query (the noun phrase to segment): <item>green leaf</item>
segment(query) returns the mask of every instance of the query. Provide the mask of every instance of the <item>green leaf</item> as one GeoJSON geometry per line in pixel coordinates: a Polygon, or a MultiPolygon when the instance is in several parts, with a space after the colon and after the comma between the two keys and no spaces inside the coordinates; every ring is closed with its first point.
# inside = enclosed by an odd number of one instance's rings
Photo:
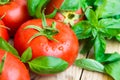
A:
{"type": "Polygon", "coordinates": [[[1,62],[0,63],[0,73],[1,75],[4,68],[5,61],[7,56],[7,51],[2,58],[1,62]]]}
{"type": "Polygon", "coordinates": [[[120,43],[120,34],[119,34],[115,36],[116,40],[118,40],[120,43]]]}
{"type": "Polygon", "coordinates": [[[36,9],[40,1],[41,0],[27,0],[27,3],[28,11],[31,16],[35,16],[36,9]]]}
{"type": "Polygon", "coordinates": [[[99,35],[98,35],[95,40],[94,46],[94,50],[95,58],[97,61],[101,61],[103,56],[104,56],[105,51],[106,47],[106,42],[103,36],[99,35]]]}
{"type": "Polygon", "coordinates": [[[76,1],[72,0],[64,0],[60,8],[62,10],[71,11],[75,11],[79,9],[80,9],[81,5],[80,7],[80,0],[74,0],[76,1]]]}
{"type": "Polygon", "coordinates": [[[29,46],[23,53],[21,57],[21,61],[25,63],[29,61],[30,59],[31,61],[32,55],[32,50],[29,46]]]}
{"type": "Polygon", "coordinates": [[[3,39],[0,37],[0,48],[7,51],[8,52],[10,52],[14,55],[19,58],[19,55],[16,49],[11,45],[3,39]]]}
{"type": "Polygon", "coordinates": [[[38,18],[41,18],[42,16],[42,11],[43,11],[45,7],[48,3],[50,0],[27,0],[27,3],[28,11],[30,15],[30,16],[38,18]]]}
{"type": "Polygon", "coordinates": [[[44,56],[36,58],[29,62],[28,63],[31,70],[36,73],[41,74],[53,74],[64,71],[68,66],[68,63],[65,61],[59,58],[51,57],[53,56],[44,56]]]}
{"type": "Polygon", "coordinates": [[[96,14],[92,9],[88,8],[85,13],[85,15],[88,20],[92,25],[96,27],[97,25],[98,27],[98,19],[96,15],[96,14]]]}
{"type": "Polygon", "coordinates": [[[100,72],[104,72],[104,66],[100,63],[92,59],[79,59],[75,61],[75,65],[81,68],[83,68],[87,70],[95,71],[100,72]]]}
{"type": "Polygon", "coordinates": [[[114,78],[114,80],[120,80],[120,70],[119,72],[120,68],[120,61],[117,61],[104,65],[105,67],[105,72],[114,78]]]}
{"type": "Polygon", "coordinates": [[[72,29],[75,33],[79,40],[80,39],[85,39],[90,37],[91,36],[92,26],[88,21],[82,21],[78,23],[73,26],[72,29]]]}
{"type": "Polygon", "coordinates": [[[98,30],[95,28],[93,28],[92,31],[92,35],[94,39],[95,39],[98,34],[98,30]]]}
{"type": "Polygon", "coordinates": [[[101,18],[112,17],[110,16],[120,15],[120,10],[119,12],[120,8],[120,4],[119,6],[120,2],[120,0],[96,0],[95,5],[97,7],[96,12],[97,15],[98,13],[98,17],[101,18]],[[101,4],[100,5],[100,3],[101,3],[101,4]]]}
{"type": "Polygon", "coordinates": [[[106,18],[108,19],[101,19],[99,22],[99,26],[101,26],[101,32],[102,32],[106,35],[111,36],[115,36],[120,33],[120,19],[106,18]]]}
{"type": "Polygon", "coordinates": [[[93,8],[91,9],[95,8],[93,7],[95,1],[97,0],[80,0],[81,6],[84,12],[89,6],[92,6],[93,8]]]}
{"type": "Polygon", "coordinates": [[[108,63],[109,63],[120,60],[120,54],[116,52],[112,53],[105,53],[103,57],[102,58],[101,62],[108,63]]]}

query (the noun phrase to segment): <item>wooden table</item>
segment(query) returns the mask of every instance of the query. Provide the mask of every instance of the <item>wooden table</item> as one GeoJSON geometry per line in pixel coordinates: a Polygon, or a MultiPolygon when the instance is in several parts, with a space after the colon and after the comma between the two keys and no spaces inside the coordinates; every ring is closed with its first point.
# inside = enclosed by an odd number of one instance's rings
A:
{"type": "MultiPolygon", "coordinates": [[[[70,67],[65,71],[61,73],[51,76],[45,76],[47,77],[43,76],[39,76],[33,73],[31,73],[31,80],[113,80],[111,77],[105,74],[100,73],[96,72],[89,71],[79,68],[74,65],[70,67]]],[[[120,52],[120,43],[115,41],[107,41],[107,45],[106,52],[114,52],[115,51],[120,52]]],[[[94,52],[90,51],[91,52],[86,55],[79,54],[78,57],[79,58],[87,58],[92,55],[90,54],[94,52]]]]}

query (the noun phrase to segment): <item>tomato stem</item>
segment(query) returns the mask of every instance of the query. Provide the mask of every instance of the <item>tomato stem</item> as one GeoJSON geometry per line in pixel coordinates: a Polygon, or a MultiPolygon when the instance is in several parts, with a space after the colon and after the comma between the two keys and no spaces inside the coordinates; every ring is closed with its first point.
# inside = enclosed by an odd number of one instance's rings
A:
{"type": "Polygon", "coordinates": [[[60,14],[61,12],[64,17],[65,18],[63,22],[67,24],[70,24],[72,27],[74,25],[74,21],[77,20],[79,20],[80,16],[79,14],[75,14],[77,13],[73,11],[64,11],[60,12],[60,14]]]}
{"type": "Polygon", "coordinates": [[[10,2],[10,0],[0,0],[0,5],[4,5],[10,2]]]}
{"type": "Polygon", "coordinates": [[[23,29],[27,29],[31,28],[37,30],[38,32],[31,37],[28,41],[29,44],[34,38],[35,38],[39,36],[44,36],[48,38],[49,40],[53,40],[57,42],[59,42],[57,40],[52,37],[59,32],[57,28],[56,27],[56,23],[54,22],[53,21],[51,26],[48,26],[46,20],[44,12],[44,9],[42,12],[42,27],[44,28],[38,27],[40,26],[30,25],[27,26],[23,29]]]}
{"type": "Polygon", "coordinates": [[[2,58],[1,62],[0,63],[0,73],[1,75],[4,67],[4,65],[7,55],[7,52],[5,52],[5,54],[2,58]]]}

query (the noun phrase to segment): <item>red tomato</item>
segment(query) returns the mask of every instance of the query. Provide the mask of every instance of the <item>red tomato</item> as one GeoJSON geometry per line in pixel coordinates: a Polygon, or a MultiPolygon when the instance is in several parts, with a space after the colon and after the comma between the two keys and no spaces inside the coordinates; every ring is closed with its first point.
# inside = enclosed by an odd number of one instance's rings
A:
{"type": "Polygon", "coordinates": [[[12,35],[15,34],[16,31],[21,24],[26,21],[31,17],[28,15],[27,6],[26,7],[27,3],[26,5],[27,0],[9,0],[11,1],[6,4],[2,5],[0,5],[0,17],[4,15],[6,15],[2,18],[4,19],[2,19],[6,26],[10,28],[10,33],[8,34],[12,35]]]}
{"type": "MultiPolygon", "coordinates": [[[[56,16],[53,18],[61,22],[63,22],[67,24],[73,25],[78,22],[84,19],[83,12],[81,8],[75,11],[76,12],[71,11],[67,11],[67,12],[62,10],[62,12],[57,12],[56,16]],[[63,12],[65,13],[62,13],[63,12]]],[[[64,1],[65,0],[56,0],[58,1],[54,0],[50,0],[50,1],[47,5],[45,13],[48,14],[49,14],[53,12],[55,8],[58,8],[59,9],[64,1]]]]}
{"type": "Polygon", "coordinates": [[[1,37],[7,41],[8,41],[9,37],[7,28],[5,27],[3,22],[4,21],[0,20],[0,37],[1,37]]]}
{"type": "MultiPolygon", "coordinates": [[[[7,53],[7,54],[3,68],[2,73],[0,75],[0,80],[30,80],[29,72],[28,71],[24,64],[17,58],[13,55],[11,53],[7,53]]],[[[1,49],[0,50],[0,63],[2,59],[6,52],[7,51],[5,51],[1,49]]]]}
{"type": "Polygon", "coordinates": [[[48,25],[50,26],[53,23],[51,22],[55,22],[56,23],[56,27],[59,31],[56,35],[52,36],[57,40],[57,42],[53,40],[49,40],[47,37],[43,36],[39,36],[35,38],[29,43],[28,42],[28,41],[32,36],[38,32],[34,29],[27,29],[25,30],[24,28],[29,25],[35,25],[39,27],[43,26],[42,25],[42,20],[40,19],[36,19],[28,21],[21,26],[16,33],[14,40],[14,47],[19,51],[20,55],[21,55],[24,50],[28,47],[30,46],[32,49],[32,57],[35,58],[39,56],[52,56],[60,58],[68,62],[70,66],[73,63],[76,58],[78,54],[78,50],[79,46],[78,40],[76,36],[72,30],[66,25],[62,23],[56,21],[52,19],[48,19],[46,20],[48,25]]]}
{"type": "Polygon", "coordinates": [[[58,1],[54,0],[49,0],[51,1],[47,4],[46,11],[47,15],[48,14],[53,12],[54,8],[58,8],[59,9],[61,5],[64,0],[56,0],[58,1]]]}

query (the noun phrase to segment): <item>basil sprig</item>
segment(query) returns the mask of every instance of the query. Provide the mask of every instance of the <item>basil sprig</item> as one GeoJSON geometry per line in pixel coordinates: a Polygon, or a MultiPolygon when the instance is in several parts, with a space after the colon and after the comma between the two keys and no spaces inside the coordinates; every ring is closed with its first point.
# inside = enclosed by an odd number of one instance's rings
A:
{"type": "Polygon", "coordinates": [[[114,78],[116,80],[120,80],[120,76],[119,78],[120,72],[119,73],[120,65],[120,54],[117,52],[111,53],[107,53],[105,52],[107,43],[106,40],[115,38],[118,41],[120,41],[120,4],[119,6],[120,0],[91,0],[80,0],[82,8],[85,14],[86,20],[84,20],[74,25],[72,28],[75,33],[80,40],[83,39],[87,42],[86,43],[83,47],[81,51],[83,53],[89,52],[92,47],[94,51],[94,56],[92,60],[90,59],[78,59],[75,63],[77,66],[85,69],[95,71],[104,73],[108,74],[114,78]]]}

